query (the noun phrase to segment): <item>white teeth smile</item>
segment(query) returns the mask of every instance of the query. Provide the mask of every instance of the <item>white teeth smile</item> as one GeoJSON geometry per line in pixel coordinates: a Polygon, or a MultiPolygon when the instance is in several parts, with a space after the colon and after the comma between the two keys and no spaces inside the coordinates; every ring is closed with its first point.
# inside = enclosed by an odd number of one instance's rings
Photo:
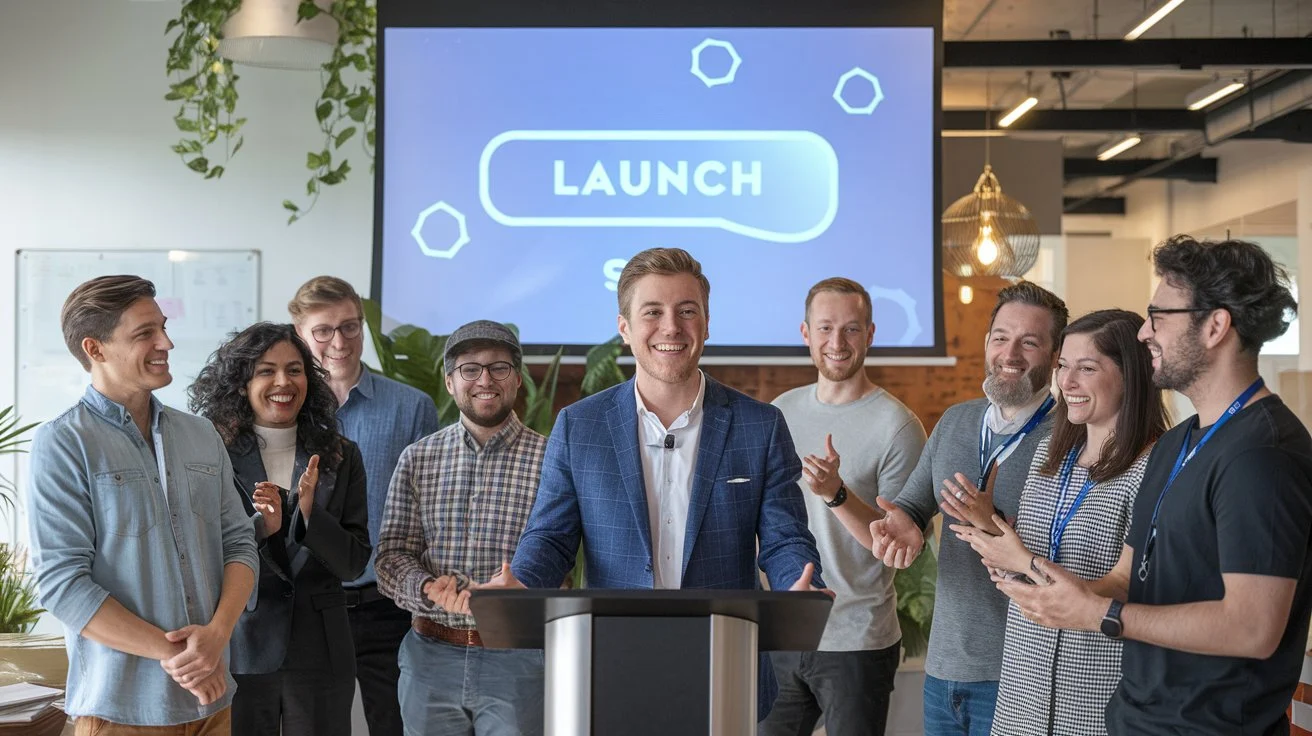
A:
{"type": "Polygon", "coordinates": [[[268,397],[269,402],[280,404],[288,404],[294,401],[294,395],[272,395],[268,397]]]}
{"type": "Polygon", "coordinates": [[[487,400],[496,398],[497,394],[493,393],[483,392],[473,394],[474,398],[482,400],[487,400]]]}
{"type": "Polygon", "coordinates": [[[1090,399],[1087,397],[1077,397],[1065,396],[1065,399],[1068,404],[1074,405],[1078,405],[1087,403],[1090,399]]]}
{"type": "Polygon", "coordinates": [[[824,353],[824,356],[828,359],[836,361],[844,361],[848,359],[851,355],[850,353],[824,353]]]}
{"type": "Polygon", "coordinates": [[[168,366],[168,363],[167,359],[162,359],[160,360],[154,360],[148,361],[148,365],[168,366]]]}
{"type": "Polygon", "coordinates": [[[1023,372],[1023,369],[1019,368],[1011,367],[1004,367],[1002,368],[1002,372],[1010,374],[1019,374],[1023,372]]]}
{"type": "Polygon", "coordinates": [[[656,351],[669,353],[680,352],[686,349],[686,345],[659,344],[652,346],[656,351]]]}

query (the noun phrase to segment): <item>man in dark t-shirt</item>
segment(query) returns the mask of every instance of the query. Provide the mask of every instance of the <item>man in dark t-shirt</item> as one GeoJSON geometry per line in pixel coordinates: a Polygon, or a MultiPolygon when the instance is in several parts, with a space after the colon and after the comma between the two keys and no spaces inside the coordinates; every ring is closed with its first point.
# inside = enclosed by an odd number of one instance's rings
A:
{"type": "Polygon", "coordinates": [[[1139,336],[1153,356],[1155,385],[1183,392],[1199,412],[1164,435],[1152,451],[1120,562],[1106,578],[1085,582],[1053,564],[1036,563],[1053,583],[1044,587],[1001,581],[998,587],[1014,599],[1028,617],[1048,627],[1092,630],[1126,640],[1122,661],[1123,679],[1105,710],[1110,734],[1179,734],[1270,735],[1290,733],[1285,713],[1300,675],[1312,607],[1312,436],[1287,406],[1263,385],[1256,368],[1261,345],[1285,332],[1296,308],[1285,273],[1255,244],[1238,241],[1200,243],[1180,235],[1156,248],[1153,263],[1162,278],[1139,336]]]}

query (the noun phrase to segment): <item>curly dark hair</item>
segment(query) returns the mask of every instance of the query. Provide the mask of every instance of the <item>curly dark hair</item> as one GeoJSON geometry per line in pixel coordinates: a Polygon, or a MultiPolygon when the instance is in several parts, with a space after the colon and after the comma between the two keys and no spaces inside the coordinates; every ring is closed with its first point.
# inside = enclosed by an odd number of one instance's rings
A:
{"type": "MultiPolygon", "coordinates": [[[[1192,306],[1211,310],[1224,309],[1231,315],[1232,325],[1239,337],[1243,351],[1255,357],[1263,345],[1286,332],[1297,312],[1297,304],[1289,287],[1290,281],[1287,271],[1279,265],[1257,244],[1243,240],[1199,241],[1187,235],[1178,235],[1165,241],[1154,250],[1153,259],[1156,272],[1173,287],[1191,292],[1192,306]]],[[[1206,320],[1206,312],[1191,314],[1194,327],[1206,320]]]]}
{"type": "MultiPolygon", "coordinates": [[[[1136,338],[1145,318],[1135,313],[1118,309],[1107,309],[1089,313],[1072,322],[1063,332],[1062,339],[1075,334],[1091,334],[1096,350],[1111,360],[1120,371],[1123,383],[1123,396],[1114,430],[1101,449],[1099,461],[1090,468],[1090,478],[1099,483],[1126,472],[1143,452],[1147,451],[1168,428],[1169,422],[1161,390],[1153,385],[1151,359],[1147,346],[1136,338]]],[[[1069,452],[1084,445],[1087,437],[1087,427],[1069,422],[1067,403],[1062,399],[1057,406],[1047,460],[1039,472],[1051,476],[1057,475],[1069,452]]]]}
{"type": "Polygon", "coordinates": [[[307,381],[307,395],[298,416],[297,441],[310,455],[319,454],[324,467],[333,468],[341,461],[342,445],[336,417],[337,401],[327,382],[326,373],[316,362],[308,346],[299,338],[292,325],[260,322],[234,334],[212,354],[192,385],[188,389],[189,407],[192,412],[211,420],[228,448],[237,451],[249,451],[250,444],[258,441],[253,431],[254,414],[245,388],[253,376],[256,363],[274,345],[286,341],[296,348],[304,364],[307,381]]]}

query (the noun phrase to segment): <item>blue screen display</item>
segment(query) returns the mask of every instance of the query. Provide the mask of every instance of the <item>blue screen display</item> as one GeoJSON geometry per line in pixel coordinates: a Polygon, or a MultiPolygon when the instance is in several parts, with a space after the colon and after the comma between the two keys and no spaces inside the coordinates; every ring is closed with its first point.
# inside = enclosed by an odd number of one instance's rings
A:
{"type": "Polygon", "coordinates": [[[810,285],[824,278],[843,275],[866,285],[874,298],[878,347],[934,348],[934,86],[934,42],[931,28],[386,28],[384,43],[381,299],[387,316],[444,334],[474,318],[514,322],[527,345],[596,344],[616,333],[616,281],[626,259],[649,246],[682,247],[698,259],[711,283],[710,346],[798,346],[803,302],[810,285]]]}

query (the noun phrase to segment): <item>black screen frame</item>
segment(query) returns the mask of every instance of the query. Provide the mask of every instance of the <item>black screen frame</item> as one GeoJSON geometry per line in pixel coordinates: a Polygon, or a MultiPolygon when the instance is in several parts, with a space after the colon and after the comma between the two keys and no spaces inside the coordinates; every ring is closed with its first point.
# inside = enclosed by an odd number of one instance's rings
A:
{"type": "MultiPolygon", "coordinates": [[[[569,28],[798,27],[927,27],[933,30],[932,162],[933,270],[936,275],[942,271],[941,229],[936,217],[942,210],[941,177],[941,109],[943,49],[943,0],[651,0],[398,0],[378,0],[374,225],[371,296],[383,309],[383,190],[386,137],[383,132],[385,119],[386,35],[387,28],[569,28]]],[[[933,278],[934,345],[927,347],[870,347],[870,357],[942,357],[946,355],[942,277],[933,278]]],[[[761,358],[802,357],[810,354],[799,338],[797,346],[706,345],[704,356],[724,359],[737,358],[745,365],[761,358]]],[[[594,345],[525,343],[522,350],[526,356],[554,355],[560,349],[567,356],[582,356],[594,345]]]]}

